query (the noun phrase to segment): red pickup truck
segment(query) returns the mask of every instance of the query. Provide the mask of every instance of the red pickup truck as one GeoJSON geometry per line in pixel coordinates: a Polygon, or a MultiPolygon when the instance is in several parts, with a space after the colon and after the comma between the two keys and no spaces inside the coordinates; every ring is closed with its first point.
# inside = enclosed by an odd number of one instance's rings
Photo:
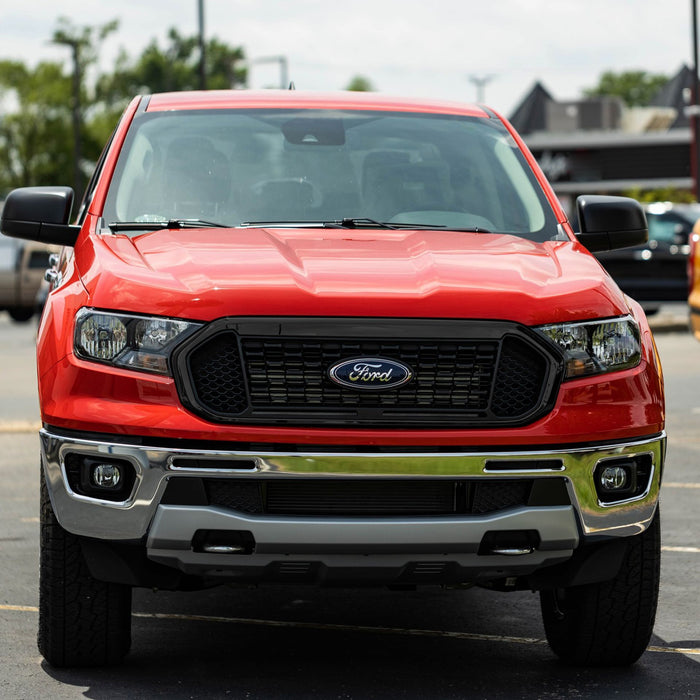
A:
{"type": "Polygon", "coordinates": [[[38,334],[38,374],[42,418],[41,547],[39,649],[54,667],[117,663],[129,650],[132,586],[187,590],[216,583],[484,587],[500,591],[539,590],[547,638],[556,655],[579,665],[630,665],[644,652],[654,625],[660,562],[658,497],[665,452],[662,371],[648,324],[639,305],[623,294],[590,252],[643,243],[648,225],[639,204],[626,198],[591,196],[579,198],[577,235],[532,156],[507,121],[486,107],[372,95],[237,91],[166,94],[136,97],[125,112],[97,166],[73,225],[71,189],[62,187],[16,189],[7,198],[0,228],[7,235],[63,246],[38,334]]]}

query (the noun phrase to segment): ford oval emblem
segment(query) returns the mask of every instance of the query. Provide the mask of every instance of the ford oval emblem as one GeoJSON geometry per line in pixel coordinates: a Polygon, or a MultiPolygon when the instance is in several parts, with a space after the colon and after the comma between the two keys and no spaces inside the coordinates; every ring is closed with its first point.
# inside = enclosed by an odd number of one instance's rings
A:
{"type": "Polygon", "coordinates": [[[372,390],[393,389],[406,383],[412,379],[413,373],[409,367],[397,361],[384,358],[370,358],[362,357],[342,361],[332,366],[328,372],[330,379],[339,385],[361,390],[372,390]]]}

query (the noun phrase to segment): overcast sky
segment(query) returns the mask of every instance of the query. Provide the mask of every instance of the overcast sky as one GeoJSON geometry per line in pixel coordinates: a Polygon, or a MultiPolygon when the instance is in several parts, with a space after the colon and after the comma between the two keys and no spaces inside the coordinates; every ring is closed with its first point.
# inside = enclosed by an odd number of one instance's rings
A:
{"type": "MultiPolygon", "coordinates": [[[[595,85],[602,71],[640,69],[672,76],[685,63],[692,64],[691,0],[205,0],[205,32],[229,44],[243,47],[249,60],[282,55],[287,58],[290,77],[299,89],[342,90],[356,74],[366,76],[378,90],[393,94],[476,101],[477,89],[471,79],[490,78],[484,89],[485,102],[508,116],[538,79],[560,100],[578,98],[584,88],[595,85]]],[[[98,25],[117,18],[121,26],[101,46],[101,66],[107,70],[122,47],[134,58],[154,37],[163,43],[168,29],[174,25],[185,36],[198,32],[197,0],[27,0],[16,2],[5,0],[0,8],[0,58],[20,59],[33,64],[38,59],[68,60],[68,50],[48,43],[60,15],[79,25],[98,25]]],[[[267,87],[279,84],[279,63],[252,63],[249,87],[267,87]]]]}

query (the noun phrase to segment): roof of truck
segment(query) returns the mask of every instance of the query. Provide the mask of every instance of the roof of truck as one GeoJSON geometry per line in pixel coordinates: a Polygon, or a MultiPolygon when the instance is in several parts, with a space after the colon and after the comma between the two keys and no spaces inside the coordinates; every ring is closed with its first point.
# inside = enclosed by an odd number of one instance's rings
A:
{"type": "Polygon", "coordinates": [[[484,107],[465,103],[396,96],[378,93],[356,92],[319,92],[288,90],[219,90],[163,93],[146,96],[147,103],[145,107],[147,112],[205,109],[233,109],[324,108],[373,110],[430,113],[456,114],[486,118],[490,116],[484,107]]]}

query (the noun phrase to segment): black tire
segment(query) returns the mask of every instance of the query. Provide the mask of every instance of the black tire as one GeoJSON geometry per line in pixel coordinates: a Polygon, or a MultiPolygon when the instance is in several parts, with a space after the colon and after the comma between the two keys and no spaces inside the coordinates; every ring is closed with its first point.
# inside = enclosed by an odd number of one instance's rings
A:
{"type": "Polygon", "coordinates": [[[16,307],[8,310],[9,315],[13,321],[19,323],[23,323],[29,321],[33,316],[35,312],[34,308],[30,307],[16,307]]]}
{"type": "Polygon", "coordinates": [[[39,651],[50,665],[56,667],[100,666],[119,663],[129,650],[131,638],[131,586],[99,581],[91,576],[81,550],[79,539],[62,528],[55,517],[49,498],[43,472],[41,478],[39,617],[38,642],[39,651]]]}
{"type": "Polygon", "coordinates": [[[627,551],[622,565],[616,577],[608,581],[577,587],[542,591],[540,595],[545,632],[550,646],[557,656],[565,662],[577,666],[625,666],[636,662],[648,645],[653,629],[658,598],[660,565],[660,533],[659,510],[646,531],[627,540],[627,551]]]}

